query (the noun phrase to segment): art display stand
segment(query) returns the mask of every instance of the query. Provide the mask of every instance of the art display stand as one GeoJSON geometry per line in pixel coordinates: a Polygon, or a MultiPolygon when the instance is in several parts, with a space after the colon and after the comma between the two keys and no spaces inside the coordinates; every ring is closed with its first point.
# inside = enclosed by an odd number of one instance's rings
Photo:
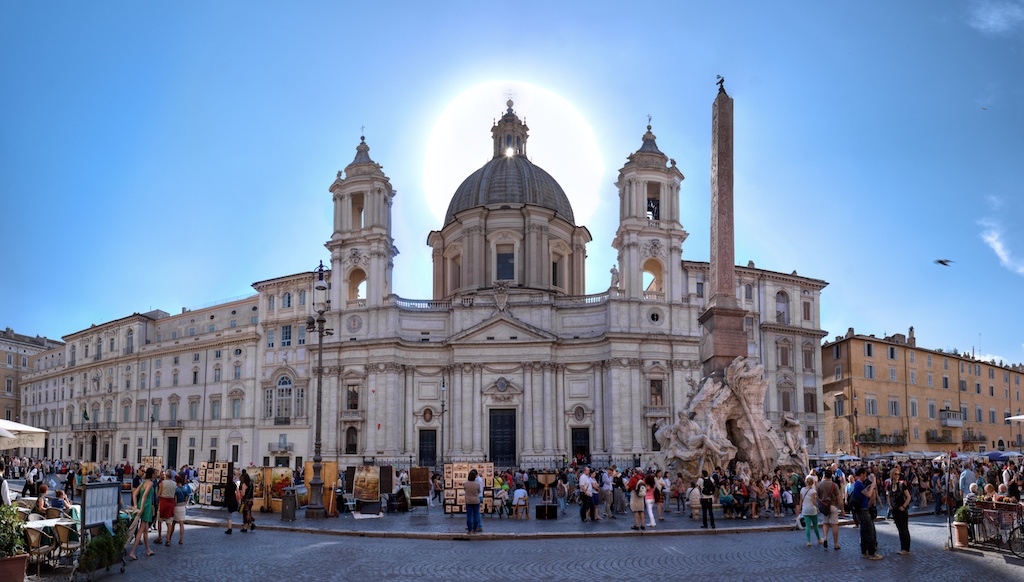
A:
{"type": "Polygon", "coordinates": [[[199,489],[198,498],[201,505],[217,507],[225,507],[224,495],[229,479],[234,480],[234,462],[201,462],[199,470],[199,489]]]}
{"type": "Polygon", "coordinates": [[[282,496],[283,489],[292,485],[292,470],[287,467],[272,467],[265,470],[266,498],[269,499],[269,507],[270,511],[277,512],[281,512],[282,496]]]}
{"type": "Polygon", "coordinates": [[[463,485],[467,480],[470,471],[475,469],[483,480],[484,486],[481,502],[481,514],[491,514],[495,511],[493,486],[494,480],[494,463],[453,463],[444,465],[444,490],[443,501],[444,513],[448,515],[465,514],[465,493],[463,485]]]}
{"type": "Polygon", "coordinates": [[[430,469],[425,467],[414,467],[409,470],[410,478],[410,505],[413,507],[419,506],[430,507],[430,469]]]}

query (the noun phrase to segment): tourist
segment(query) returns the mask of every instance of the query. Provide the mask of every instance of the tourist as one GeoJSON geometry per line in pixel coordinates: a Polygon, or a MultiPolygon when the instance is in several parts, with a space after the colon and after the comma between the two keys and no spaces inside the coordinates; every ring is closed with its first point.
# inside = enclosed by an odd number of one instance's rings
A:
{"type": "Polygon", "coordinates": [[[193,492],[190,484],[186,483],[184,476],[180,472],[175,479],[176,486],[175,493],[174,519],[167,534],[167,539],[169,543],[175,524],[179,526],[179,545],[183,544],[183,538],[185,529],[184,524],[187,512],[187,507],[188,501],[193,492]]]}
{"type": "Polygon", "coordinates": [[[600,499],[604,507],[604,511],[601,517],[610,518],[616,518],[613,511],[613,476],[609,470],[605,470],[601,472],[600,499]]]}
{"type": "Polygon", "coordinates": [[[64,491],[68,494],[71,501],[73,502],[74,498],[75,487],[76,481],[76,474],[73,468],[69,467],[66,475],[65,480],[64,491]]]}
{"type": "Polygon", "coordinates": [[[71,502],[64,491],[57,489],[54,494],[54,500],[50,506],[62,510],[71,508],[71,502]]]}
{"type": "Polygon", "coordinates": [[[706,529],[710,517],[711,529],[716,529],[713,510],[714,496],[716,495],[718,487],[714,480],[709,476],[707,470],[702,470],[702,476],[698,481],[698,486],[701,492],[700,501],[703,527],[701,528],[706,529]]]}
{"type": "Polygon", "coordinates": [[[818,497],[816,487],[816,478],[812,475],[808,475],[805,480],[805,487],[801,489],[800,495],[801,501],[801,515],[804,521],[806,539],[808,548],[812,546],[810,538],[812,528],[820,546],[823,542],[818,527],[818,497]]]}
{"type": "Polygon", "coordinates": [[[519,483],[514,491],[512,497],[512,505],[513,509],[519,509],[528,507],[529,494],[524,483],[519,483]]]}
{"type": "Polygon", "coordinates": [[[628,506],[626,487],[622,473],[617,469],[613,475],[613,514],[623,514],[627,512],[628,506]]]}
{"type": "Polygon", "coordinates": [[[168,529],[168,533],[165,545],[170,545],[170,533],[173,529],[173,525],[175,502],[175,492],[177,485],[174,480],[169,477],[166,471],[162,471],[161,476],[156,488],[157,494],[157,537],[156,542],[158,545],[163,541],[163,527],[165,523],[168,529]]]}
{"type": "Polygon", "coordinates": [[[876,484],[874,478],[869,476],[866,468],[862,467],[857,469],[853,483],[853,489],[850,496],[850,502],[860,527],[861,555],[874,560],[879,560],[884,557],[877,551],[877,539],[874,524],[870,514],[869,507],[870,500],[873,495],[876,484]]]}
{"type": "Polygon", "coordinates": [[[898,531],[901,549],[897,554],[906,555],[910,553],[909,513],[910,495],[904,482],[900,479],[901,471],[898,466],[890,471],[890,482],[887,488],[889,503],[894,522],[898,531]]]}
{"type": "Polygon", "coordinates": [[[660,502],[657,504],[658,512],[658,519],[660,520],[664,519],[663,512],[672,512],[670,507],[666,509],[663,507],[669,502],[670,498],[671,481],[668,477],[667,472],[661,471],[657,471],[655,475],[656,483],[661,494],[660,502]]]}
{"type": "Polygon", "coordinates": [[[132,497],[133,506],[140,511],[138,531],[128,556],[130,560],[136,560],[135,551],[141,541],[143,543],[148,557],[156,554],[150,549],[148,535],[149,527],[154,518],[153,495],[153,478],[156,471],[152,468],[147,468],[145,475],[145,479],[141,481],[139,487],[133,490],[132,497]]]}
{"type": "Polygon", "coordinates": [[[655,499],[657,494],[659,494],[657,481],[654,475],[649,473],[645,478],[646,490],[644,499],[647,516],[649,521],[646,525],[651,528],[655,528],[657,524],[654,513],[655,499]]]}
{"type": "Polygon", "coordinates": [[[762,481],[756,478],[753,478],[749,494],[749,498],[751,514],[753,519],[758,519],[760,516],[760,510],[765,500],[766,492],[762,481]]]}
{"type": "Polygon", "coordinates": [[[22,496],[29,496],[37,494],[36,478],[38,471],[34,465],[31,465],[25,476],[25,481],[22,492],[22,496]]]}
{"type": "MultiPolygon", "coordinates": [[[[562,515],[566,515],[566,506],[568,494],[568,487],[565,474],[558,474],[555,490],[555,495],[559,505],[559,510],[562,515]]],[[[507,485],[502,487],[507,490],[507,485]]]]}
{"type": "Polygon", "coordinates": [[[590,475],[590,467],[585,467],[579,478],[578,484],[580,492],[580,517],[582,522],[586,522],[592,519],[596,518],[596,508],[594,508],[593,495],[596,488],[596,482],[590,475]]]}
{"type": "Polygon", "coordinates": [[[739,514],[739,510],[736,505],[734,496],[732,494],[729,482],[722,482],[719,487],[719,503],[721,504],[723,511],[724,518],[733,518],[739,514]]]}
{"type": "Polygon", "coordinates": [[[833,535],[834,549],[839,551],[840,547],[838,542],[839,530],[838,524],[840,497],[840,487],[833,481],[834,477],[832,469],[825,469],[823,478],[816,487],[820,516],[820,522],[823,526],[823,546],[827,551],[830,528],[833,535]]]}
{"type": "Polygon", "coordinates": [[[479,482],[477,480],[478,472],[474,469],[469,472],[467,481],[464,484],[467,531],[468,535],[482,531],[482,523],[480,515],[480,505],[483,492],[479,482]]]}
{"type": "Polygon", "coordinates": [[[684,513],[683,506],[685,506],[687,501],[684,495],[687,489],[685,481],[681,472],[677,472],[677,476],[673,483],[672,490],[672,494],[676,501],[677,513],[684,513]]]}
{"type": "Polygon", "coordinates": [[[239,493],[232,474],[229,478],[224,490],[224,502],[227,513],[227,527],[225,534],[231,535],[233,533],[232,520],[232,515],[239,511],[239,493]]]}
{"type": "Polygon", "coordinates": [[[40,484],[38,488],[38,493],[35,504],[33,506],[31,512],[39,515],[45,518],[46,510],[50,507],[46,496],[49,487],[45,484],[40,484]]]}
{"type": "Polygon", "coordinates": [[[243,524],[241,530],[242,533],[246,533],[250,530],[255,530],[255,526],[252,514],[252,510],[254,494],[254,487],[248,472],[243,470],[240,477],[240,493],[241,503],[240,509],[242,514],[243,524]]]}
{"type": "Polygon", "coordinates": [[[630,492],[630,499],[629,503],[630,509],[634,516],[634,526],[630,529],[637,530],[645,530],[643,515],[645,507],[645,503],[647,488],[645,481],[643,480],[641,471],[637,467],[626,487],[630,492]]]}

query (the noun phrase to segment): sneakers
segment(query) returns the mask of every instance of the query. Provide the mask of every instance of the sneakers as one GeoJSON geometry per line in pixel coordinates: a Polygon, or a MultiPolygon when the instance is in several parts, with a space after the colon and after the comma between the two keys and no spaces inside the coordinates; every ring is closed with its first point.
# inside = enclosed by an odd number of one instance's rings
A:
{"type": "Polygon", "coordinates": [[[877,553],[872,555],[869,558],[876,561],[881,560],[885,557],[882,555],[877,553]]]}
{"type": "Polygon", "coordinates": [[[911,552],[908,550],[902,550],[898,552],[896,552],[900,555],[909,555],[911,552]]]}
{"type": "Polygon", "coordinates": [[[225,531],[225,534],[231,535],[233,533],[231,528],[230,530],[230,528],[225,531]]]}

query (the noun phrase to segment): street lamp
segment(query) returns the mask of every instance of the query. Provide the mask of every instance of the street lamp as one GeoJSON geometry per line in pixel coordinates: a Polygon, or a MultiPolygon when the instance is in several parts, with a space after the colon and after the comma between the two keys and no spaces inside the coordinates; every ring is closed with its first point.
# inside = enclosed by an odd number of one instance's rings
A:
{"type": "MultiPolygon", "coordinates": [[[[323,482],[321,474],[322,467],[321,446],[322,383],[323,375],[322,361],[323,349],[323,339],[325,335],[333,335],[333,330],[325,327],[326,321],[324,315],[329,305],[329,299],[317,304],[314,297],[314,309],[317,314],[316,318],[309,316],[306,321],[307,331],[318,333],[317,391],[316,398],[315,435],[313,462],[313,476],[310,482],[310,498],[305,514],[306,518],[317,519],[325,517],[325,510],[323,504],[323,482]]],[[[328,289],[324,278],[324,267],[321,260],[320,265],[316,270],[317,278],[313,292],[323,294],[328,289]]]]}
{"type": "Polygon", "coordinates": [[[854,440],[856,451],[856,456],[858,457],[860,456],[859,451],[860,446],[858,430],[857,425],[858,411],[855,407],[853,412],[854,424],[854,440]]]}
{"type": "MultiPolygon", "coordinates": [[[[1017,421],[1018,427],[1018,452],[1022,452],[1022,435],[1021,426],[1024,422],[1020,421],[1017,421]]],[[[1021,408],[1018,408],[1017,412],[1017,416],[1021,416],[1021,408]]]]}

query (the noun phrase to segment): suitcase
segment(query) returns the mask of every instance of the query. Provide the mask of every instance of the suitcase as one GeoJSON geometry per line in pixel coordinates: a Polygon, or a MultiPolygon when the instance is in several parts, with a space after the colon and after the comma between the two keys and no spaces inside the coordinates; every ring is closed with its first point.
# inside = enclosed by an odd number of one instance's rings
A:
{"type": "Polygon", "coordinates": [[[557,519],[558,513],[558,505],[554,504],[540,504],[536,506],[535,505],[536,519],[546,519],[550,520],[557,519]]]}

